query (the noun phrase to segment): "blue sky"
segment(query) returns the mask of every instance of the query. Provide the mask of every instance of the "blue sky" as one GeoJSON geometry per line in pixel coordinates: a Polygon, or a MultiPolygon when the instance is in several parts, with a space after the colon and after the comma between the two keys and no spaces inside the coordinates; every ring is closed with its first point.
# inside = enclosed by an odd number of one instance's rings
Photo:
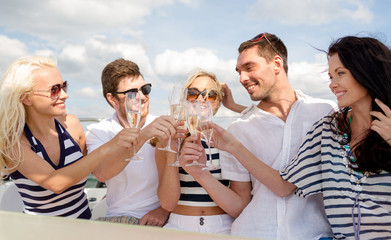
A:
{"type": "MultiPolygon", "coordinates": [[[[111,115],[112,110],[103,98],[101,91],[100,74],[106,64],[118,58],[123,58],[135,61],[140,67],[147,81],[153,84],[151,99],[150,112],[156,115],[166,114],[168,107],[168,93],[173,84],[186,79],[190,71],[201,68],[214,72],[221,82],[225,82],[231,87],[236,101],[245,105],[253,104],[239,82],[235,67],[238,47],[240,43],[262,32],[274,33],[284,41],[288,49],[289,79],[293,87],[313,96],[331,99],[335,99],[328,89],[327,66],[326,56],[314,48],[326,49],[333,40],[347,35],[374,36],[390,46],[391,1],[379,0],[274,0],[245,0],[241,1],[227,0],[119,0],[115,1],[95,0],[44,0],[30,1],[16,0],[10,1],[0,0],[0,73],[3,74],[7,66],[15,59],[21,56],[36,54],[56,57],[64,79],[70,81],[69,98],[67,102],[67,111],[79,117],[106,117],[111,115]]],[[[238,116],[225,109],[220,108],[217,117],[238,116]]]]}

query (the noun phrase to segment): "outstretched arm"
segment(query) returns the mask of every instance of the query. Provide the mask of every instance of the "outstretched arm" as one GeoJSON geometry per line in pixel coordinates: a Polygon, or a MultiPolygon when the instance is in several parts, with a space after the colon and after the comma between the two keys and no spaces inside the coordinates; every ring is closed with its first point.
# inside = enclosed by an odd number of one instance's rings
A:
{"type": "Polygon", "coordinates": [[[137,143],[139,135],[139,130],[135,129],[125,129],[118,133],[113,139],[81,159],[63,168],[56,170],[47,162],[33,151],[32,151],[29,143],[25,136],[21,136],[22,148],[22,160],[16,169],[29,179],[43,187],[55,193],[60,193],[84,179],[86,177],[102,162],[107,158],[124,159],[130,156],[130,150],[132,149],[132,145],[137,143]]]}
{"type": "Polygon", "coordinates": [[[227,131],[214,123],[209,123],[213,130],[212,146],[230,153],[259,181],[265,185],[280,197],[284,197],[292,193],[297,187],[293,184],[284,180],[280,175],[278,171],[272,168],[256,157],[239,141],[227,131]]]}
{"type": "MultiPolygon", "coordinates": [[[[176,121],[172,117],[166,116],[162,116],[157,118],[151,123],[144,127],[140,132],[140,136],[136,146],[136,151],[138,151],[145,143],[147,141],[153,137],[157,137],[160,141],[164,141],[161,139],[167,139],[171,135],[175,133],[175,129],[176,121]]],[[[113,157],[109,157],[104,161],[94,170],[93,174],[99,181],[104,182],[120,173],[127,165],[130,162],[122,159],[124,161],[119,161],[113,157]]],[[[87,136],[88,145],[95,141],[99,141],[98,137],[91,135],[94,133],[89,133],[87,136]]],[[[133,156],[133,148],[129,151],[133,156]]]]}

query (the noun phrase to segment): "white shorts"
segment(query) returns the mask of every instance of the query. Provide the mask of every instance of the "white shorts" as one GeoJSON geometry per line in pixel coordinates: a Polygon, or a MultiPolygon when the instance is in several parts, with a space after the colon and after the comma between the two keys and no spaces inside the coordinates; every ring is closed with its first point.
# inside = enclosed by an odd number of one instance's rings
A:
{"type": "Polygon", "coordinates": [[[163,227],[166,228],[191,231],[210,233],[225,234],[229,235],[232,223],[234,220],[234,218],[227,214],[216,215],[204,216],[196,216],[180,215],[171,213],[168,220],[166,225],[163,227]]]}

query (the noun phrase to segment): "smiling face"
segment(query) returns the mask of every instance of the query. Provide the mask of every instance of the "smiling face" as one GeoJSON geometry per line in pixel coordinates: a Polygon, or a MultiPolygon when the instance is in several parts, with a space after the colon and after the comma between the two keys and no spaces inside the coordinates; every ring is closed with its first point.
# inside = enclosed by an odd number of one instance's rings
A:
{"type": "Polygon", "coordinates": [[[338,106],[341,108],[352,106],[352,107],[359,104],[371,102],[371,98],[367,90],[360,84],[355,80],[351,73],[342,63],[337,53],[330,57],[329,62],[329,76],[331,81],[329,87],[336,97],[338,102],[338,106]]]}
{"type": "Polygon", "coordinates": [[[245,50],[241,52],[237,60],[236,70],[240,76],[240,81],[243,86],[247,91],[253,101],[268,100],[271,96],[275,88],[277,82],[274,67],[273,61],[268,63],[265,58],[259,56],[257,46],[254,46],[245,50]]]}
{"type": "MultiPolygon", "coordinates": [[[[139,89],[142,86],[146,84],[146,82],[141,75],[138,76],[128,76],[121,79],[117,87],[116,92],[123,92],[130,89],[135,88],[139,89]]],[[[125,107],[125,94],[116,94],[116,97],[108,93],[108,99],[116,111],[118,118],[122,120],[123,124],[128,124],[127,119],[125,107]]],[[[149,112],[149,95],[145,95],[139,90],[139,94],[141,97],[142,106],[141,117],[142,120],[146,118],[149,112]]]]}
{"type": "Polygon", "coordinates": [[[50,117],[62,115],[66,113],[65,106],[65,100],[69,97],[67,93],[62,89],[58,98],[54,99],[51,98],[49,90],[51,89],[53,85],[59,84],[63,85],[63,80],[60,73],[58,69],[56,68],[43,67],[35,71],[33,77],[35,84],[32,90],[37,92],[31,92],[23,101],[29,114],[46,115],[50,117]]]}
{"type": "MultiPolygon", "coordinates": [[[[214,81],[208,76],[201,76],[194,79],[194,81],[190,84],[189,88],[195,88],[199,90],[200,91],[208,90],[210,91],[212,90],[218,92],[218,90],[214,81]]],[[[221,103],[221,100],[218,96],[216,100],[212,102],[213,114],[216,114],[219,108],[221,103]]],[[[197,100],[202,102],[205,101],[202,95],[199,95],[197,100]]]]}

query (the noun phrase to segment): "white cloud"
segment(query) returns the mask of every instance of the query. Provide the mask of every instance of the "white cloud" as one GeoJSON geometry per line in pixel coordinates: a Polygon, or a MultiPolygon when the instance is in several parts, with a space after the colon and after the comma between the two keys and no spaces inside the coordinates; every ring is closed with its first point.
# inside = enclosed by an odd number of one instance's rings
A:
{"type": "Polygon", "coordinates": [[[25,44],[17,39],[13,39],[3,35],[0,35],[0,57],[1,55],[0,62],[0,70],[4,69],[13,61],[17,58],[28,54],[27,48],[25,44]]]}
{"type": "Polygon", "coordinates": [[[251,9],[249,13],[251,17],[258,19],[271,20],[290,25],[298,25],[302,24],[309,25],[317,25],[330,23],[334,21],[343,19],[352,21],[352,20],[364,23],[370,23],[373,18],[373,14],[370,10],[371,1],[359,0],[350,0],[346,1],[332,0],[319,0],[315,1],[311,0],[292,0],[288,1],[284,0],[276,0],[272,1],[266,0],[258,0],[256,4],[251,9]]]}
{"type": "MultiPolygon", "coordinates": [[[[13,0],[15,1],[0,0],[0,15],[2,19],[0,25],[11,31],[17,31],[26,33],[48,41],[53,41],[58,40],[57,44],[65,40],[72,40],[81,39],[100,32],[111,32],[115,34],[126,32],[130,29],[143,23],[145,17],[151,14],[153,10],[159,7],[174,4],[176,0],[118,0],[114,1],[96,0],[47,0],[35,1],[13,0]]],[[[186,0],[179,1],[190,6],[198,1],[186,0]]]]}
{"type": "Polygon", "coordinates": [[[75,96],[91,97],[92,98],[101,97],[101,94],[102,90],[96,90],[90,87],[86,87],[84,88],[78,89],[74,91],[75,96]]]}
{"type": "Polygon", "coordinates": [[[196,69],[204,69],[210,71],[214,73],[224,82],[231,82],[237,75],[235,71],[236,60],[232,59],[226,60],[219,59],[218,55],[213,50],[201,48],[193,48],[180,52],[172,50],[166,50],[162,53],[157,55],[154,62],[156,73],[163,76],[187,76],[188,74],[196,69]]]}
{"type": "Polygon", "coordinates": [[[299,89],[305,93],[313,97],[317,97],[327,99],[335,100],[334,96],[329,89],[329,80],[327,72],[328,70],[327,62],[321,62],[309,63],[304,61],[302,62],[294,62],[289,65],[289,69],[288,78],[291,84],[295,89],[299,89]]]}
{"type": "Polygon", "coordinates": [[[85,82],[85,81],[99,83],[100,84],[101,73],[104,67],[110,62],[116,59],[121,58],[131,60],[138,64],[144,74],[154,76],[154,72],[152,68],[148,57],[143,45],[139,43],[133,43],[125,39],[121,40],[113,40],[101,35],[96,35],[89,38],[82,44],[66,44],[58,56],[59,62],[59,67],[63,74],[73,79],[85,82]]]}

